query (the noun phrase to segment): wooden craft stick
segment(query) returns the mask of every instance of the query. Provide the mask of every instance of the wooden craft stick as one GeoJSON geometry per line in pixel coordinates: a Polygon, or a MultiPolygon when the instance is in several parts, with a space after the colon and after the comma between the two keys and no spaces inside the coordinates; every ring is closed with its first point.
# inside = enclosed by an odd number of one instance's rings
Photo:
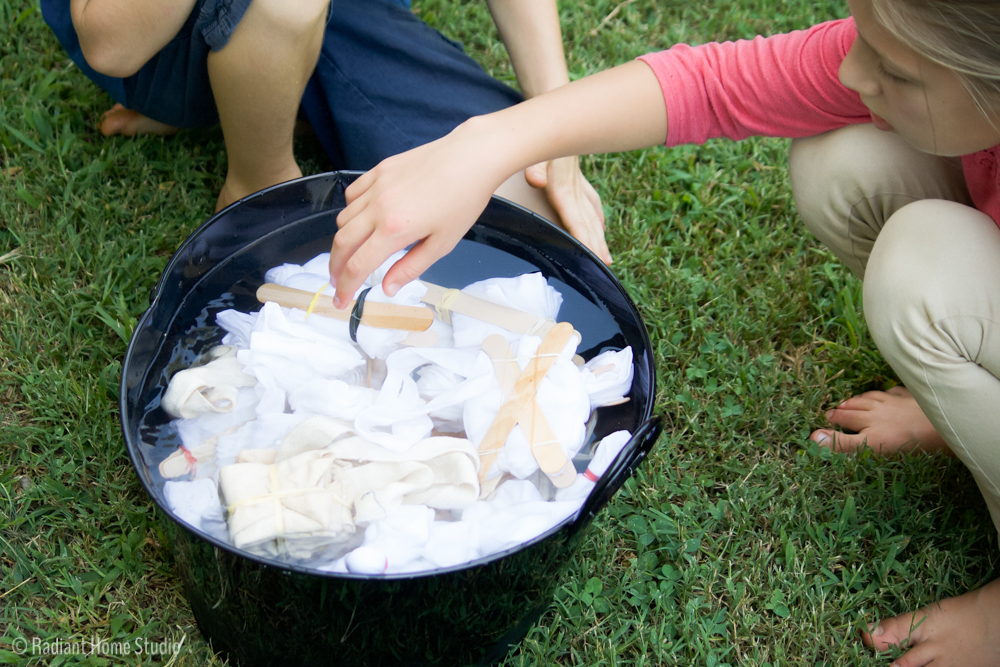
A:
{"type": "Polygon", "coordinates": [[[480,457],[481,461],[479,475],[482,483],[496,459],[498,453],[529,403],[533,401],[538,386],[575,332],[571,324],[563,322],[553,326],[543,340],[534,356],[529,362],[515,383],[510,396],[502,405],[498,413],[479,446],[480,457]]]}
{"type": "Polygon", "coordinates": [[[425,331],[419,331],[410,333],[400,342],[400,346],[414,347],[423,348],[432,347],[437,343],[439,338],[437,332],[429,330],[425,331]]]}
{"type": "Polygon", "coordinates": [[[428,288],[421,300],[425,303],[437,308],[447,296],[447,310],[474,318],[516,333],[536,335],[543,338],[557,323],[553,320],[537,316],[526,312],[491,302],[481,298],[439,286],[425,281],[420,281],[428,288]]]}
{"type": "MultiPolygon", "coordinates": [[[[366,301],[362,311],[361,325],[379,328],[412,331],[425,331],[433,324],[434,312],[426,307],[391,304],[366,301]]],[[[264,283],[256,292],[257,299],[262,303],[272,301],[283,307],[307,310],[315,297],[312,293],[271,283],[264,283]]],[[[332,299],[320,299],[313,305],[312,313],[343,321],[350,321],[354,300],[347,308],[340,310],[333,307],[332,299]]]]}
{"type": "Polygon", "coordinates": [[[492,334],[484,339],[482,346],[483,351],[491,358],[496,376],[501,386],[502,399],[505,400],[510,395],[521,372],[520,368],[508,343],[504,337],[498,334],[492,334]]]}
{"type": "MultiPolygon", "coordinates": [[[[520,416],[517,423],[521,426],[529,443],[532,453],[540,468],[552,481],[557,488],[564,488],[572,484],[576,478],[576,470],[568,460],[557,437],[534,397],[520,416]]],[[[492,335],[483,341],[483,349],[492,360],[495,373],[500,383],[504,400],[511,393],[520,371],[513,353],[505,339],[499,335],[492,335]]]]}

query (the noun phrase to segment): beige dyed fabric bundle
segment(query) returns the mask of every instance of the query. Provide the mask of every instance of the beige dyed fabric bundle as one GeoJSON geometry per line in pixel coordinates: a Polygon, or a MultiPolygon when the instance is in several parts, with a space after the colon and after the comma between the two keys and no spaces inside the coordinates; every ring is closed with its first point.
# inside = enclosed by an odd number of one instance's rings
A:
{"type": "Polygon", "coordinates": [[[228,513],[229,532],[235,546],[268,557],[286,553],[295,558],[309,558],[330,544],[350,541],[358,527],[382,519],[403,504],[421,504],[436,509],[460,509],[474,503],[479,495],[477,451],[467,439],[435,436],[419,442],[403,455],[356,436],[343,438],[320,448],[314,448],[320,443],[346,434],[343,425],[324,417],[314,417],[296,427],[285,437],[279,450],[248,450],[241,453],[238,463],[221,468],[218,486],[228,513]]]}

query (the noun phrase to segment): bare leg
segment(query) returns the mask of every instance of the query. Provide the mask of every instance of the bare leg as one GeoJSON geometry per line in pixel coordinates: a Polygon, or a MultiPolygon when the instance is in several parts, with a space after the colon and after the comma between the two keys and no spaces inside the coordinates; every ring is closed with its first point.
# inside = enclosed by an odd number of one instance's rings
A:
{"type": "Polygon", "coordinates": [[[813,432],[809,437],[820,445],[830,447],[837,451],[851,452],[866,446],[881,454],[912,451],[943,452],[954,455],[919,406],[908,390],[902,387],[893,387],[886,392],[874,391],[852,397],[826,413],[826,417],[832,424],[856,432],[852,434],[822,428],[813,432]]]}
{"type": "Polygon", "coordinates": [[[302,173],[294,158],[292,141],[298,107],[307,82],[316,64],[323,37],[328,0],[253,0],[226,46],[208,56],[208,69],[228,154],[228,174],[217,203],[218,210],[249,194],[278,183],[300,177],[302,173]]]}
{"type": "Polygon", "coordinates": [[[564,227],[559,216],[550,203],[544,190],[533,187],[527,182],[523,170],[512,176],[497,189],[495,194],[510,200],[527,208],[559,226],[564,227]]]}
{"type": "Polygon", "coordinates": [[[100,129],[104,136],[121,135],[127,136],[148,135],[170,136],[178,132],[178,128],[157,121],[143,115],[136,111],[125,108],[122,104],[116,103],[113,107],[104,113],[101,120],[100,129]]]}
{"type": "Polygon", "coordinates": [[[882,621],[871,633],[862,633],[863,642],[877,651],[887,650],[891,646],[904,646],[910,649],[893,663],[893,667],[922,667],[929,664],[935,667],[988,667],[1000,664],[1000,580],[996,580],[981,588],[958,597],[942,600],[914,613],[908,613],[882,621]]]}

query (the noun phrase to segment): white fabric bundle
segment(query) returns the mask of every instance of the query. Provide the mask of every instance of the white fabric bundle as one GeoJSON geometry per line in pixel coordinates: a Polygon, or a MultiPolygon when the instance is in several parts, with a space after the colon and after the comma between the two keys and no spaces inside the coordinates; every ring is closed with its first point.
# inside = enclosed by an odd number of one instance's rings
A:
{"type": "Polygon", "coordinates": [[[235,348],[227,347],[216,347],[209,354],[209,363],[180,371],[174,374],[161,402],[163,409],[172,416],[188,419],[207,413],[229,413],[236,407],[239,388],[251,386],[257,383],[253,377],[245,373],[241,364],[237,362],[235,348]]]}
{"type": "MultiPolygon", "coordinates": [[[[323,296],[332,298],[336,290],[330,285],[329,262],[330,253],[323,253],[301,266],[286,264],[265,272],[265,281],[313,293],[325,286],[323,296]]],[[[410,306],[421,306],[421,299],[427,290],[418,280],[405,285],[392,297],[387,296],[381,286],[381,282],[389,268],[404,255],[406,251],[400,251],[389,257],[365,282],[354,295],[355,300],[363,290],[371,288],[366,297],[366,302],[387,303],[410,306]]],[[[362,325],[357,328],[357,343],[366,354],[373,358],[383,359],[395,350],[409,333],[404,331],[381,329],[362,325]]],[[[327,319],[324,328],[346,341],[350,341],[348,322],[327,319]]]]}
{"type": "Polygon", "coordinates": [[[167,506],[179,519],[211,536],[224,541],[228,540],[228,531],[216,484],[213,480],[205,478],[194,481],[177,482],[168,480],[163,486],[164,498],[167,506]]]}
{"type": "Polygon", "coordinates": [[[592,410],[605,404],[622,398],[631,388],[634,372],[632,350],[630,346],[618,351],[611,350],[601,353],[583,365],[580,371],[581,379],[585,390],[589,396],[592,410]]]}
{"type": "Polygon", "coordinates": [[[573,485],[564,489],[556,490],[556,501],[564,501],[583,500],[590,494],[599,478],[604,475],[608,467],[615,459],[632,438],[631,432],[625,430],[619,430],[604,437],[598,445],[595,453],[586,470],[578,475],[573,485]]]}
{"type": "Polygon", "coordinates": [[[348,538],[356,527],[387,518],[404,505],[419,505],[427,509],[461,509],[475,502],[479,492],[476,452],[467,440],[443,437],[430,438],[416,444],[405,457],[355,436],[335,441],[321,449],[308,449],[289,457],[283,456],[293,447],[300,450],[331,436],[338,437],[333,422],[312,423],[285,440],[280,453],[255,450],[242,452],[255,462],[229,464],[221,469],[219,475],[220,491],[228,510],[230,532],[234,546],[273,556],[285,551],[294,557],[311,557],[320,548],[348,538]]]}
{"type": "MultiPolygon", "coordinates": [[[[579,339],[574,337],[561,352],[558,358],[539,385],[535,400],[554,432],[568,459],[572,459],[579,451],[583,444],[590,412],[590,401],[582,383],[580,371],[572,361],[579,339]]],[[[464,423],[467,436],[478,447],[492,424],[502,404],[500,385],[493,375],[491,363],[488,368],[492,380],[490,391],[469,398],[464,405],[464,423]]],[[[505,471],[522,480],[538,470],[538,464],[531,451],[529,443],[520,426],[515,426],[499,453],[496,462],[487,477],[492,479],[505,471]]],[[[535,336],[524,336],[516,342],[514,351],[518,364],[522,371],[534,356],[542,340],[535,336]]]]}
{"type": "MultiPolygon", "coordinates": [[[[450,325],[435,318],[436,348],[399,347],[407,333],[360,326],[357,344],[350,340],[347,323],[268,303],[256,314],[223,311],[216,317],[230,348],[211,353],[208,364],[175,374],[162,402],[182,418],[176,422],[184,447],[160,465],[165,477],[187,474],[215,479],[167,483],[168,506],[184,521],[211,534],[227,534],[232,544],[251,553],[304,560],[334,572],[415,572],[454,566],[516,547],[557,526],[578,511],[598,476],[630,438],[625,431],[604,438],[588,468],[570,488],[556,490],[541,471],[522,427],[511,429],[480,489],[480,446],[505,401],[496,360],[481,349],[488,335],[502,334],[522,373],[543,343],[540,335],[523,335],[453,312],[450,325]]],[[[567,459],[575,458],[584,444],[592,409],[620,399],[631,389],[632,349],[604,352],[579,368],[573,361],[580,338],[573,335],[538,384],[529,408],[544,419],[567,459]]],[[[554,322],[563,298],[538,272],[513,278],[488,279],[461,291],[554,322]]],[[[329,282],[328,253],[301,265],[284,265],[267,271],[266,281],[315,293],[329,282]]],[[[427,288],[415,280],[389,300],[381,290],[380,282],[400,252],[369,277],[366,301],[418,305],[427,288]]]]}
{"type": "Polygon", "coordinates": [[[287,554],[294,558],[310,558],[330,544],[346,541],[356,531],[350,503],[355,493],[347,481],[339,475],[341,468],[335,460],[317,451],[309,451],[276,464],[238,463],[224,467],[219,472],[219,491],[227,510],[230,537],[234,546],[252,553],[272,557],[287,554]]]}
{"type": "MultiPolygon", "coordinates": [[[[554,320],[562,303],[562,295],[548,284],[542,274],[537,272],[510,278],[494,278],[473,283],[460,290],[464,293],[498,304],[526,312],[539,317],[554,320]]],[[[503,335],[510,343],[516,340],[522,335],[459,313],[453,313],[451,317],[453,330],[454,343],[456,347],[480,347],[487,336],[494,334],[503,335]]]]}

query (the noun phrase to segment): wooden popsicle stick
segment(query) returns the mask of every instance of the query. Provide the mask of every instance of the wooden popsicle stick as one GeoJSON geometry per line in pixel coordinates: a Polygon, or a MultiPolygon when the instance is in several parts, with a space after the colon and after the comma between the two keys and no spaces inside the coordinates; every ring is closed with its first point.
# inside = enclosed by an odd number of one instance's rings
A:
{"type": "Polygon", "coordinates": [[[492,360],[495,375],[500,383],[502,398],[505,401],[512,391],[517,380],[521,373],[520,368],[509,345],[504,337],[498,334],[493,334],[484,339],[482,349],[492,360]]]}
{"type": "MultiPolygon", "coordinates": [[[[502,305],[471,295],[459,292],[447,307],[449,311],[465,315],[516,333],[536,335],[543,338],[555,325],[555,321],[502,305]]],[[[451,291],[447,288],[424,281],[420,281],[427,287],[427,292],[420,300],[434,307],[438,306],[445,294],[451,291]]]]}
{"type": "MultiPolygon", "coordinates": [[[[527,438],[533,455],[540,468],[552,481],[557,488],[564,488],[572,484],[576,478],[576,470],[568,460],[546,417],[533,398],[518,420],[527,438]]],[[[484,339],[482,348],[492,360],[495,374],[501,386],[504,401],[512,391],[520,370],[513,352],[503,336],[495,334],[484,339]]]]}
{"type": "Polygon", "coordinates": [[[412,332],[405,337],[399,344],[402,346],[422,348],[433,347],[438,341],[439,337],[437,332],[431,330],[412,332]]]}
{"type": "MultiPolygon", "coordinates": [[[[412,331],[425,331],[433,324],[434,312],[426,307],[391,304],[366,301],[362,310],[361,324],[378,328],[412,331]]],[[[259,302],[272,301],[283,307],[307,310],[313,301],[315,295],[309,292],[266,282],[255,292],[259,302]]],[[[348,307],[342,310],[334,308],[331,299],[319,298],[313,306],[312,313],[343,321],[349,321],[355,301],[351,302],[348,307]]]]}
{"type": "Polygon", "coordinates": [[[532,453],[541,470],[546,474],[557,488],[564,488],[572,484],[576,477],[576,472],[574,467],[572,477],[566,475],[566,467],[569,462],[562,446],[544,414],[538,405],[536,400],[532,400],[519,418],[518,423],[527,435],[532,453]]]}
{"type": "Polygon", "coordinates": [[[554,325],[542,341],[535,355],[529,362],[515,383],[511,395],[502,405],[479,446],[479,450],[481,462],[479,474],[482,483],[496,459],[497,454],[528,405],[533,400],[539,384],[575,332],[571,324],[565,322],[554,325]]]}

